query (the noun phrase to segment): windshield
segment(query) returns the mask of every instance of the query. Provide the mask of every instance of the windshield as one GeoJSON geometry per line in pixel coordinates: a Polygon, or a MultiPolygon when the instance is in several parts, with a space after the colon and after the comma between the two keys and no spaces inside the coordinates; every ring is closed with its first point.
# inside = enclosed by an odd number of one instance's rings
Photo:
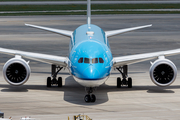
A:
{"type": "Polygon", "coordinates": [[[79,57],[78,63],[84,63],[82,62],[87,63],[93,63],[91,64],[100,63],[104,63],[104,62],[103,58],[95,58],[89,59],[91,58],[85,58],[81,57],[80,59],[79,57]]]}

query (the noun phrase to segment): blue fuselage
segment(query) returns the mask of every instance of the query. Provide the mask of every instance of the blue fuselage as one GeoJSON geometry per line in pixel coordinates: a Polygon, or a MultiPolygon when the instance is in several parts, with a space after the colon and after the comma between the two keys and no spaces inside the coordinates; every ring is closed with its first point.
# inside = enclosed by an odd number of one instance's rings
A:
{"type": "Polygon", "coordinates": [[[70,43],[70,49],[69,60],[71,61],[71,65],[70,69],[71,73],[77,82],[86,87],[95,87],[100,85],[104,83],[107,79],[110,74],[111,69],[112,65],[112,55],[108,41],[104,31],[99,27],[95,25],[89,24],[91,25],[86,24],[79,27],[74,31],[73,36],[70,43]]]}

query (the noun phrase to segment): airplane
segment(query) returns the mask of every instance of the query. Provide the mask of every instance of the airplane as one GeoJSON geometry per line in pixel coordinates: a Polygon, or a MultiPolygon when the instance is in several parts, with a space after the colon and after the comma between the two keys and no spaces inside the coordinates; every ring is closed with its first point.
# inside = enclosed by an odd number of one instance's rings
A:
{"type": "Polygon", "coordinates": [[[4,64],[3,69],[3,75],[5,80],[11,85],[17,86],[22,85],[28,80],[30,75],[31,71],[29,64],[24,58],[50,64],[52,69],[51,72],[51,77],[47,77],[47,87],[51,87],[53,85],[57,85],[58,87],[62,87],[62,77],[57,77],[58,73],[64,68],[68,69],[70,74],[78,83],[86,88],[87,95],[85,95],[84,100],[86,102],[96,102],[96,96],[92,93],[96,88],[104,83],[109,77],[112,69],[117,69],[122,76],[122,81],[120,76],[117,79],[117,87],[126,86],[130,88],[132,87],[132,78],[128,76],[128,67],[129,65],[149,60],[156,59],[154,62],[151,62],[151,66],[149,71],[152,82],[158,86],[163,87],[171,85],[175,81],[177,74],[177,69],[174,63],[164,57],[168,56],[180,54],[180,49],[176,49],[172,50],[132,55],[113,57],[111,51],[110,46],[108,40],[109,37],[132,31],[144,28],[150,27],[153,25],[148,25],[136,27],[108,31],[104,31],[99,27],[91,23],[91,1],[87,0],[87,24],[82,25],[73,31],[57,29],[28,24],[24,24],[27,26],[56,33],[70,38],[69,49],[69,56],[64,57],[60,56],[51,55],[29,52],[22,51],[3,48],[0,48],[0,53],[11,55],[15,56],[9,60],[4,64]]]}

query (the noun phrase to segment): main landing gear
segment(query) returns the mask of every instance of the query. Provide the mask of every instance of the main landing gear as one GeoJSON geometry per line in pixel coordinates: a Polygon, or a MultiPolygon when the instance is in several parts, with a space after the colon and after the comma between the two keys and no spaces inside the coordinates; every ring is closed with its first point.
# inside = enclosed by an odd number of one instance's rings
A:
{"type": "Polygon", "coordinates": [[[57,74],[61,71],[63,67],[58,66],[54,65],[52,65],[51,73],[52,79],[51,81],[51,77],[48,77],[47,80],[47,87],[50,87],[55,84],[59,87],[62,87],[62,77],[58,77],[58,80],[57,78],[57,74]]]}
{"type": "Polygon", "coordinates": [[[88,94],[87,95],[86,94],[84,98],[85,102],[89,103],[90,102],[95,102],[96,100],[96,96],[93,94],[92,94],[95,89],[96,88],[89,87],[91,88],[86,88],[86,90],[88,94]]]}
{"type": "Polygon", "coordinates": [[[132,78],[131,77],[127,77],[128,75],[127,76],[128,70],[128,66],[126,65],[121,67],[115,68],[121,73],[122,77],[122,81],[120,77],[117,78],[117,88],[121,88],[119,87],[126,85],[124,86],[128,86],[128,88],[132,88],[132,78]]]}

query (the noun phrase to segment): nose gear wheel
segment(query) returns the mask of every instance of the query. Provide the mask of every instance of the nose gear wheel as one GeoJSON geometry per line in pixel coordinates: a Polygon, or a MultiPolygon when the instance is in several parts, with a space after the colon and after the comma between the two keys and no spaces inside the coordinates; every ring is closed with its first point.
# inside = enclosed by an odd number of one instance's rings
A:
{"type": "Polygon", "coordinates": [[[91,93],[96,89],[91,87],[90,88],[86,88],[86,92],[89,94],[85,95],[84,100],[86,103],[93,102],[97,101],[96,100],[96,96],[93,94],[91,93]]]}

